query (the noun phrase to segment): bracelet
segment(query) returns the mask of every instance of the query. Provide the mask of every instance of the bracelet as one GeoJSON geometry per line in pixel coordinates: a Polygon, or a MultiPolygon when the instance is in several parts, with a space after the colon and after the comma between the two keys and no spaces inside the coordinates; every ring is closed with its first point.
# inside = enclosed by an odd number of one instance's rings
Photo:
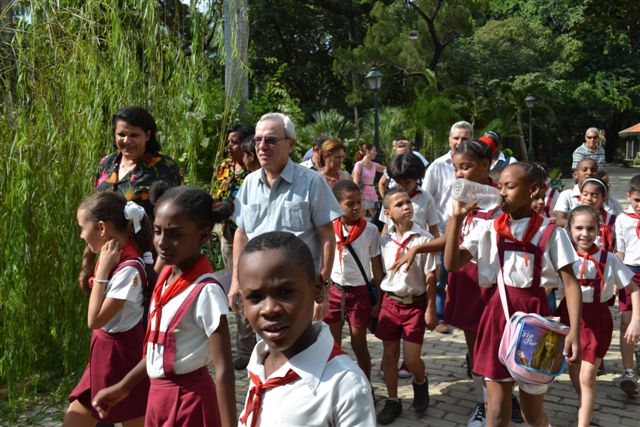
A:
{"type": "Polygon", "coordinates": [[[98,284],[108,284],[109,280],[107,279],[93,279],[93,283],[98,284]]]}

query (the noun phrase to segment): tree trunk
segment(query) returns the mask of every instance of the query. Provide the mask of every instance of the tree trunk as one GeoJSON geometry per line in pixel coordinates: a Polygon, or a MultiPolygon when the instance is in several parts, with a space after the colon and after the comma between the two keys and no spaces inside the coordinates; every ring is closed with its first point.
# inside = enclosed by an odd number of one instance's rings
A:
{"type": "Polygon", "coordinates": [[[224,0],[223,11],[225,48],[225,92],[228,103],[236,99],[240,101],[240,111],[245,112],[249,94],[248,86],[247,63],[247,54],[249,34],[248,13],[248,7],[247,0],[224,0]]]}

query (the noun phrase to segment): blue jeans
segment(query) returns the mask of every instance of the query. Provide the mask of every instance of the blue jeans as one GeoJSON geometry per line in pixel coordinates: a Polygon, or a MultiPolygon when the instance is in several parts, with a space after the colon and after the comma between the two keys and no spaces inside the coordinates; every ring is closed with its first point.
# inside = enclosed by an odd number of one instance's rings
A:
{"type": "Polygon", "coordinates": [[[437,317],[439,321],[444,321],[444,311],[446,296],[446,287],[448,280],[448,273],[444,266],[443,261],[443,254],[441,254],[440,277],[437,283],[436,294],[436,311],[437,317]]]}

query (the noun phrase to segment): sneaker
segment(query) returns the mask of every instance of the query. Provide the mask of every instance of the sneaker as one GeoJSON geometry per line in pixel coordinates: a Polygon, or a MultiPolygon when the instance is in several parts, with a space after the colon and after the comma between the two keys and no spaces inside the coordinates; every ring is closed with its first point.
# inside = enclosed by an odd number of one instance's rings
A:
{"type": "Polygon", "coordinates": [[[412,378],[412,374],[411,373],[406,367],[403,360],[403,362],[398,372],[398,377],[401,379],[405,379],[412,378]]]}
{"type": "Polygon", "coordinates": [[[438,323],[434,330],[435,330],[435,332],[442,334],[450,334],[451,332],[450,328],[443,322],[438,322],[438,323]]]}
{"type": "Polygon", "coordinates": [[[392,423],[397,417],[401,415],[402,411],[402,406],[400,401],[390,400],[392,399],[386,399],[384,407],[382,410],[377,416],[377,420],[378,424],[385,425],[392,423]]]}
{"type": "Polygon", "coordinates": [[[524,420],[521,411],[521,409],[519,401],[515,394],[513,394],[512,397],[512,408],[511,421],[518,424],[523,423],[524,423],[524,420]]]}
{"type": "Polygon", "coordinates": [[[234,361],[234,369],[238,371],[244,370],[247,366],[249,362],[249,357],[239,356],[234,361]]]}
{"type": "Polygon", "coordinates": [[[618,380],[619,387],[627,394],[631,396],[636,394],[637,390],[637,377],[634,369],[625,369],[621,375],[618,380]]]}
{"type": "Polygon", "coordinates": [[[485,407],[484,403],[480,402],[476,406],[472,414],[467,423],[467,427],[484,427],[486,419],[485,407]]]}
{"type": "Polygon", "coordinates": [[[425,382],[422,384],[416,384],[415,381],[412,381],[413,391],[414,397],[412,407],[417,414],[423,414],[427,409],[429,405],[430,399],[428,387],[428,380],[425,375],[425,382]]]}

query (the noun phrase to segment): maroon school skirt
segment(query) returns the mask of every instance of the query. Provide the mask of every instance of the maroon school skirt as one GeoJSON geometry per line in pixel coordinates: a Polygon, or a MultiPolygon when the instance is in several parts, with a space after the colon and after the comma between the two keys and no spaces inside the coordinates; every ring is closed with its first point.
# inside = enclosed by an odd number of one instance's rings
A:
{"type": "MultiPolygon", "coordinates": [[[[581,337],[582,359],[593,364],[596,357],[600,358],[604,358],[609,348],[612,339],[613,329],[613,323],[612,316],[607,303],[583,303],[582,308],[581,330],[580,339],[581,337]]],[[[565,299],[563,298],[556,312],[557,315],[565,325],[569,325],[569,317],[565,299]]]]}
{"type": "Polygon", "coordinates": [[[448,273],[448,280],[444,312],[444,319],[446,323],[466,331],[477,332],[480,319],[484,310],[495,290],[495,286],[488,288],[481,288],[478,284],[478,275],[477,264],[472,262],[467,262],[457,271],[452,273],[448,273]]]}
{"type": "MultiPolygon", "coordinates": [[[[91,403],[94,396],[102,389],[118,382],[134,367],[138,364],[142,356],[142,344],[144,337],[144,330],[140,324],[127,331],[118,333],[108,333],[100,329],[94,329],[92,333],[90,352],[90,358],[80,381],[68,397],[69,402],[77,400],[84,406],[91,411],[93,418],[100,419],[91,403]]],[[[107,417],[100,421],[115,423],[130,420],[144,416],[147,402],[149,387],[149,381],[145,378],[132,391],[127,398],[115,405],[109,412],[107,417]]]]}
{"type": "Polygon", "coordinates": [[[152,378],[149,396],[149,400],[145,417],[145,426],[152,427],[172,427],[176,426],[185,427],[215,427],[221,424],[215,386],[206,366],[187,374],[177,375],[170,378],[152,378]]]}
{"type": "MultiPolygon", "coordinates": [[[[474,349],[474,361],[473,372],[478,375],[496,380],[508,378],[512,375],[498,359],[499,348],[506,322],[500,298],[499,292],[495,291],[481,317],[474,349]]],[[[543,288],[518,288],[505,286],[511,316],[517,311],[528,313],[535,313],[545,316],[551,316],[546,296],[543,288]]]]}

